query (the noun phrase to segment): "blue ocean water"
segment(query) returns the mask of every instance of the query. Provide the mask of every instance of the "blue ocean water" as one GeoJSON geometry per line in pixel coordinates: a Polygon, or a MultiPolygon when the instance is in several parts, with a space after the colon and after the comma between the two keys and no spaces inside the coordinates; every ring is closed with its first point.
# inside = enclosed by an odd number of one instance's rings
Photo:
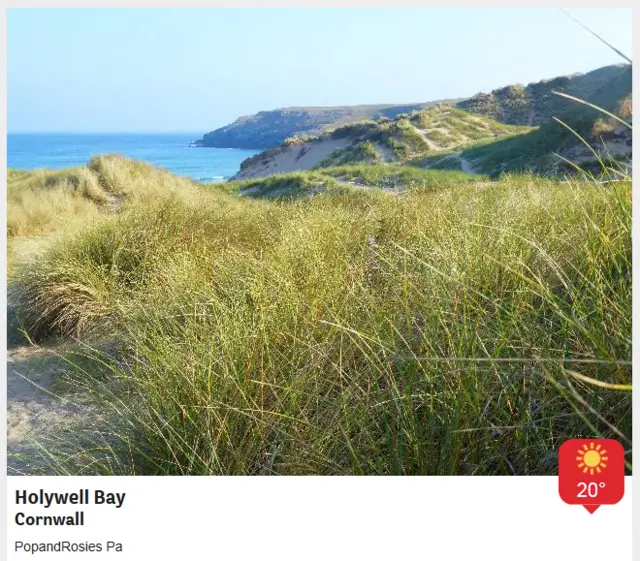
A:
{"type": "Polygon", "coordinates": [[[52,134],[48,133],[34,134],[12,134],[7,135],[7,167],[17,169],[32,170],[40,168],[57,169],[85,165],[93,155],[116,153],[162,167],[176,174],[189,177],[199,182],[212,182],[230,178],[239,170],[241,161],[259,152],[255,150],[205,148],[189,147],[189,143],[202,136],[197,133],[130,134],[52,134]]]}

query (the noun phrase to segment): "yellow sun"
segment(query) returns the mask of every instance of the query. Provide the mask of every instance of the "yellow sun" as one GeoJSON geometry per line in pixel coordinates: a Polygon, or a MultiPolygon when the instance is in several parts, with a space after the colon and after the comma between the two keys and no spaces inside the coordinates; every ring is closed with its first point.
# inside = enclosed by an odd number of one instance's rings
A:
{"type": "Polygon", "coordinates": [[[602,469],[606,468],[606,461],[608,461],[608,457],[606,457],[607,451],[602,448],[600,444],[596,446],[592,441],[588,447],[585,443],[582,448],[578,450],[579,456],[575,458],[578,462],[578,468],[583,469],[583,473],[589,472],[590,476],[596,473],[601,473],[602,469]]]}

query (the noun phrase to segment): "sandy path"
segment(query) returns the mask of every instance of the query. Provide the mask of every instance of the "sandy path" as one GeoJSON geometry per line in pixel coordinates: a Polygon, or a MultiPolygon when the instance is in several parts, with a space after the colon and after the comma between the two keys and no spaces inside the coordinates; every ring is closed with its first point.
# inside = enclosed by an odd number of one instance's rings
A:
{"type": "Polygon", "coordinates": [[[393,162],[394,158],[393,151],[389,147],[379,143],[374,143],[374,147],[380,155],[381,161],[385,163],[393,162]]]}
{"type": "Polygon", "coordinates": [[[79,427],[87,427],[98,411],[80,395],[63,392],[56,385],[70,368],[61,356],[65,352],[62,347],[55,345],[45,347],[28,344],[16,328],[12,301],[14,297],[10,288],[8,294],[8,327],[6,363],[7,367],[7,474],[12,475],[50,475],[58,472],[46,450],[48,444],[55,442],[55,448],[62,452],[74,440],[67,436],[79,427]]]}
{"type": "Polygon", "coordinates": [[[56,378],[56,372],[62,369],[60,362],[50,350],[39,347],[18,347],[7,351],[7,451],[8,475],[29,474],[51,474],[53,469],[43,447],[48,442],[64,438],[64,433],[70,431],[81,422],[86,425],[87,410],[80,412],[78,407],[63,399],[55,396],[52,388],[56,378]]]}
{"type": "Polygon", "coordinates": [[[12,475],[56,475],[68,473],[69,469],[79,474],[72,466],[88,465],[88,456],[84,457],[84,443],[89,438],[92,448],[99,446],[107,450],[112,439],[109,435],[113,428],[113,420],[106,421],[107,415],[105,408],[89,396],[87,391],[70,382],[69,374],[71,367],[64,357],[70,350],[63,345],[42,346],[15,344],[17,336],[10,334],[7,355],[7,474],[12,475]],[[48,449],[56,451],[56,459],[48,453],[48,449]],[[64,457],[65,466],[59,460],[64,457]]]}
{"type": "MultiPolygon", "coordinates": [[[[13,305],[15,298],[10,285],[7,292],[7,424],[7,474],[12,475],[45,475],[63,471],[62,467],[55,469],[55,463],[46,451],[47,444],[55,443],[55,448],[60,452],[71,454],[77,453],[77,435],[80,430],[92,427],[100,417],[99,407],[81,394],[62,390],[55,385],[69,371],[69,366],[61,356],[65,351],[62,345],[38,346],[28,344],[16,328],[13,305]]],[[[15,265],[33,262],[53,240],[53,235],[29,238],[12,238],[9,248],[14,258],[15,265]]],[[[122,205],[122,198],[110,197],[105,210],[110,214],[118,213],[122,205]]]]}
{"type": "MultiPolygon", "coordinates": [[[[415,131],[417,131],[424,140],[430,151],[435,152],[441,151],[442,148],[430,139],[426,130],[421,129],[417,127],[414,127],[415,131]]],[[[444,129],[448,135],[448,130],[444,129]]],[[[439,130],[437,129],[430,129],[433,130],[439,130]]]]}

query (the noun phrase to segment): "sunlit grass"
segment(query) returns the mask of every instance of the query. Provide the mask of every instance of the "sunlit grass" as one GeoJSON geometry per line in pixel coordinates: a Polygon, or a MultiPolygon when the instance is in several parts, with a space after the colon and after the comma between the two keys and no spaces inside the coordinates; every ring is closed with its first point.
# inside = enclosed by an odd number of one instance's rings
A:
{"type": "MultiPolygon", "coordinates": [[[[631,446],[631,392],[612,388],[631,384],[631,183],[621,182],[602,187],[586,181],[561,182],[528,176],[505,177],[495,184],[459,174],[380,166],[358,166],[325,171],[336,178],[375,185],[391,176],[408,184],[421,178],[429,188],[409,189],[405,196],[395,197],[376,190],[334,191],[286,202],[236,197],[213,188],[171,190],[164,196],[145,171],[136,179],[155,197],[129,201],[117,215],[105,217],[76,234],[60,237],[38,261],[19,271],[19,309],[33,338],[59,333],[87,340],[114,340],[118,355],[87,353],[90,361],[69,368],[69,376],[105,407],[104,424],[94,440],[100,453],[87,454],[92,431],[78,435],[77,454],[56,455],[57,471],[132,474],[554,474],[553,453],[565,438],[611,436],[631,446]],[[99,377],[91,366],[93,359],[101,366],[99,377]]],[[[272,179],[268,191],[273,191],[286,177],[272,179]]]]}

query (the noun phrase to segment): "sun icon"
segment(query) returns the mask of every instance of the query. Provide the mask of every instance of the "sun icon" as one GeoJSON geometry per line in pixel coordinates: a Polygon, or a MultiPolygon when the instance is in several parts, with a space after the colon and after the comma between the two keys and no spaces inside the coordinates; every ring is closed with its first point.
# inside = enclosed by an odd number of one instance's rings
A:
{"type": "Polygon", "coordinates": [[[605,462],[608,461],[607,453],[600,444],[596,445],[592,441],[588,447],[585,443],[582,448],[578,450],[578,457],[575,458],[578,462],[578,468],[582,469],[583,473],[588,473],[592,475],[601,473],[601,468],[603,469],[607,467],[605,462]]]}

